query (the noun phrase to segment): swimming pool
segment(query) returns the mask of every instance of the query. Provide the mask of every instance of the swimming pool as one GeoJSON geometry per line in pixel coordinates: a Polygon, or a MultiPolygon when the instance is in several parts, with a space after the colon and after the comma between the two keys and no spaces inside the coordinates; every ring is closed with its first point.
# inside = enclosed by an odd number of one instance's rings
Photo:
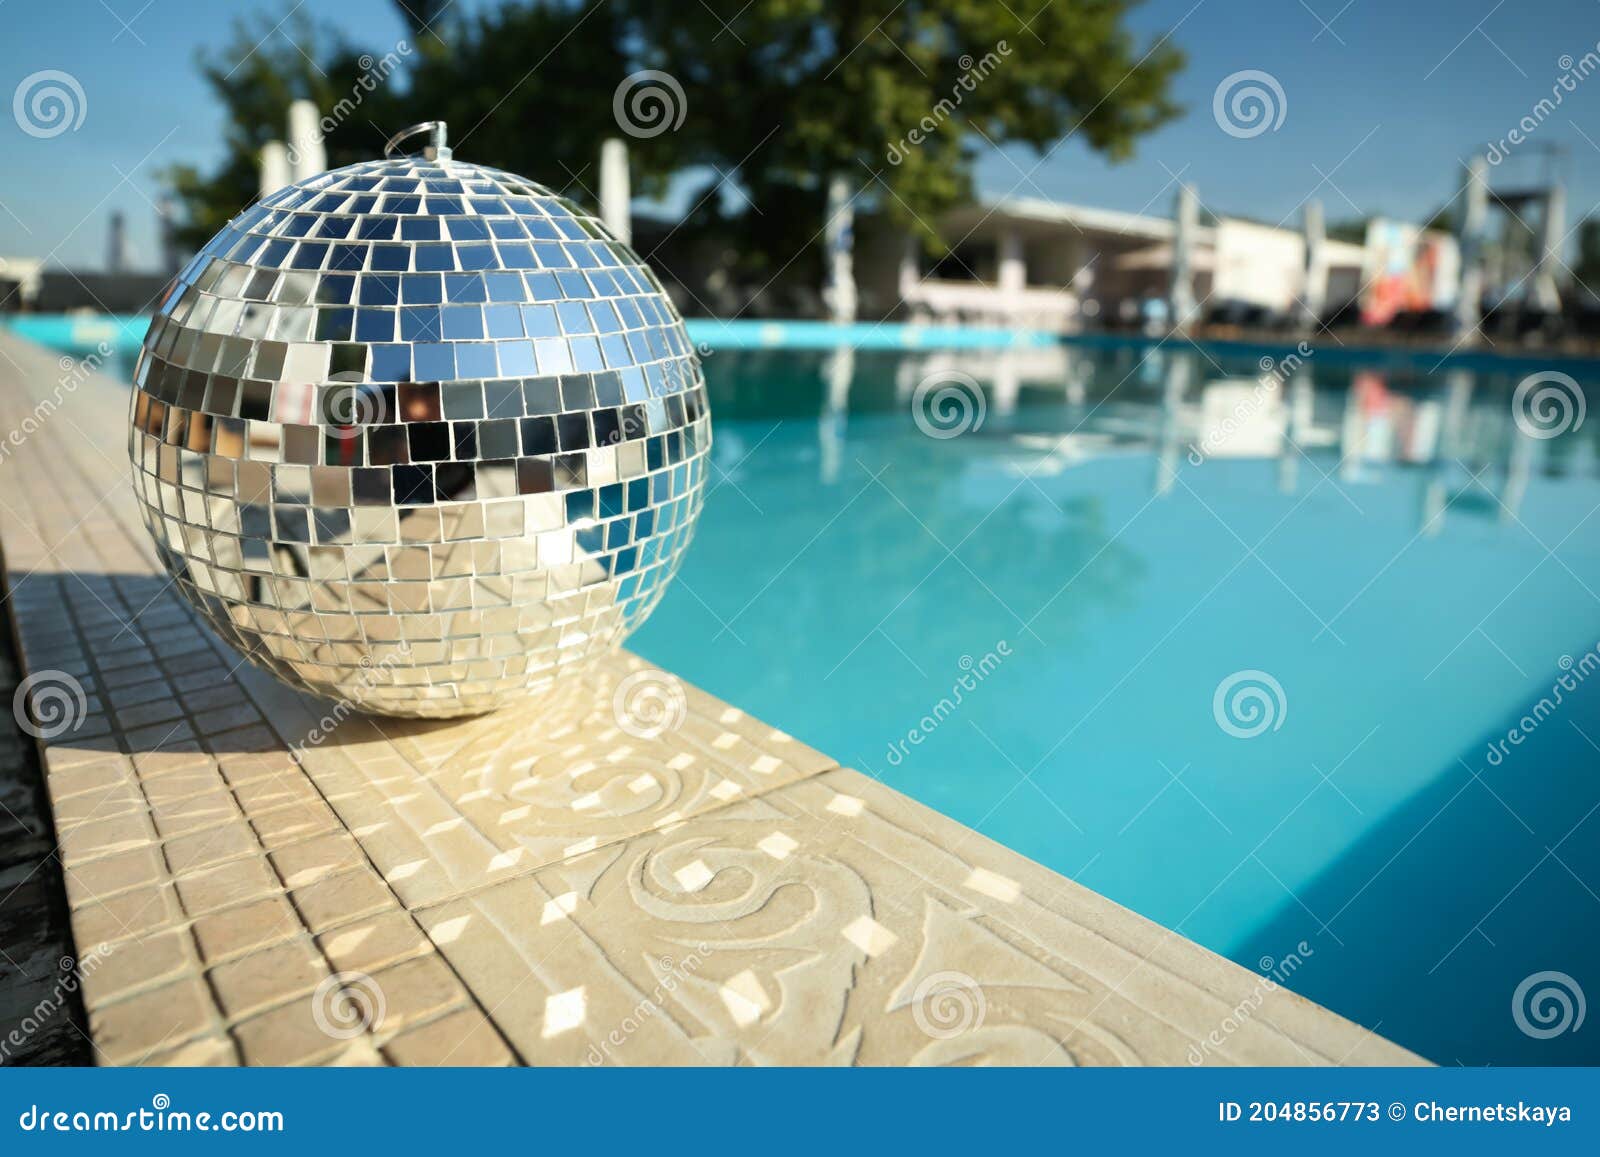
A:
{"type": "Polygon", "coordinates": [[[1513,419],[1514,373],[1310,353],[1264,360],[1254,352],[1115,343],[959,354],[717,352],[706,358],[716,423],[715,466],[699,536],[663,607],[631,643],[643,655],[989,836],[1248,966],[1269,973],[1294,960],[1289,986],[1442,1063],[1595,1063],[1600,1034],[1576,1031],[1545,1038],[1512,997],[1530,975],[1555,971],[1600,994],[1600,517],[1600,416],[1548,439],[1524,433],[1513,419]]]}

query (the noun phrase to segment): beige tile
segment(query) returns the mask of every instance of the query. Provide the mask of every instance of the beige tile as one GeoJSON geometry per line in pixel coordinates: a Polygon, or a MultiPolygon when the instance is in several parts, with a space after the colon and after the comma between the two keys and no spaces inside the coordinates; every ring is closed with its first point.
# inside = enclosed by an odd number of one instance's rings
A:
{"type": "Polygon", "coordinates": [[[281,884],[265,858],[257,857],[230,862],[215,868],[202,870],[178,878],[176,885],[184,910],[192,917],[259,897],[281,892],[281,884]]]}
{"type": "Polygon", "coordinates": [[[279,1066],[317,1063],[347,1047],[349,1041],[328,1035],[315,1015],[312,997],[306,996],[236,1025],[233,1030],[245,1064],[279,1066]]]}
{"type": "Polygon", "coordinates": [[[120,1064],[139,1063],[156,1052],[172,1048],[205,1031],[213,1024],[213,1008],[209,993],[198,976],[189,976],[171,984],[89,1011],[89,1024],[96,1047],[109,1062],[120,1064]]]}
{"type": "Polygon", "coordinates": [[[158,808],[177,804],[185,800],[214,793],[225,787],[221,775],[208,759],[205,764],[146,780],[142,784],[143,792],[152,806],[158,808]]]}
{"type": "Polygon", "coordinates": [[[482,1067],[512,1065],[516,1060],[496,1030],[475,1008],[449,1014],[423,1026],[403,1033],[388,1042],[383,1048],[396,1065],[482,1067]]]}
{"type": "Polygon", "coordinates": [[[153,1067],[227,1067],[239,1065],[240,1061],[238,1050],[231,1039],[221,1034],[201,1037],[174,1048],[157,1052],[144,1060],[143,1065],[153,1067]]]}
{"type": "Polygon", "coordinates": [[[109,945],[79,966],[85,1007],[93,1008],[119,998],[132,991],[176,980],[183,973],[196,971],[195,953],[187,931],[182,928],[160,933],[143,932],[136,938],[109,945]]]}
{"type": "Polygon", "coordinates": [[[370,869],[364,868],[330,877],[295,891],[290,895],[306,925],[314,933],[396,906],[394,896],[370,869]]]}
{"type": "Polygon", "coordinates": [[[132,758],[141,783],[148,785],[151,780],[179,772],[214,767],[213,758],[192,741],[164,743],[159,750],[148,750],[136,749],[132,758]]]}
{"type": "Polygon", "coordinates": [[[203,958],[209,964],[291,938],[304,930],[295,912],[285,900],[277,896],[270,897],[205,915],[194,922],[193,932],[203,958]]]}
{"type": "Polygon", "coordinates": [[[365,861],[355,841],[348,835],[341,833],[317,838],[273,851],[269,857],[287,886],[292,889],[305,887],[338,872],[365,866],[365,861]]]}
{"type": "Polygon", "coordinates": [[[430,944],[417,927],[411,914],[396,910],[346,925],[318,936],[316,940],[335,969],[343,971],[375,972],[386,965],[431,951],[430,944]]]}
{"type": "Polygon", "coordinates": [[[53,809],[56,828],[59,832],[95,819],[106,819],[143,812],[146,807],[144,796],[132,781],[122,781],[56,801],[53,809]]]}
{"type": "Polygon", "coordinates": [[[220,964],[210,969],[208,975],[224,1010],[231,1018],[239,1018],[312,991],[328,971],[322,958],[309,940],[296,940],[258,950],[237,960],[220,964]]]}
{"type": "Polygon", "coordinates": [[[241,816],[231,794],[219,786],[215,791],[168,803],[152,806],[151,811],[158,833],[166,840],[218,827],[241,816]]]}
{"type": "Polygon", "coordinates": [[[217,759],[222,775],[230,785],[236,788],[242,785],[291,774],[296,775],[301,774],[299,766],[287,752],[283,750],[272,752],[218,755],[217,759]]]}
{"type": "Polygon", "coordinates": [[[134,783],[132,764],[127,757],[111,753],[82,752],[80,761],[68,762],[65,749],[52,746],[46,756],[49,789],[54,800],[65,800],[84,793],[104,790],[111,787],[134,783]]]}
{"type": "Polygon", "coordinates": [[[260,855],[261,849],[248,825],[240,820],[199,832],[167,840],[163,849],[170,869],[174,875],[181,875],[236,859],[260,855]]]}
{"type": "Polygon", "coordinates": [[[309,805],[319,802],[321,797],[299,767],[249,779],[234,788],[235,796],[248,815],[255,816],[276,808],[291,804],[309,805]]]}
{"type": "Polygon", "coordinates": [[[385,1012],[381,1022],[373,1027],[391,1031],[421,1020],[463,1001],[465,992],[458,980],[438,955],[428,955],[396,964],[371,975],[371,980],[383,994],[385,1012]]]}
{"type": "Polygon", "coordinates": [[[61,858],[64,865],[73,866],[103,856],[130,851],[155,840],[155,833],[148,815],[140,813],[119,816],[95,818],[58,833],[61,858]]]}
{"type": "Polygon", "coordinates": [[[143,936],[182,921],[183,915],[171,885],[161,884],[120,893],[102,901],[95,901],[78,908],[73,915],[74,936],[81,944],[94,945],[117,942],[132,937],[143,936]]]}
{"type": "Polygon", "coordinates": [[[289,843],[340,830],[341,826],[329,808],[320,801],[280,807],[250,817],[250,823],[264,848],[274,849],[289,843]]]}
{"type": "Polygon", "coordinates": [[[165,864],[156,845],[148,845],[133,850],[69,868],[64,873],[69,900],[73,907],[82,907],[131,889],[151,884],[165,878],[165,864]]]}

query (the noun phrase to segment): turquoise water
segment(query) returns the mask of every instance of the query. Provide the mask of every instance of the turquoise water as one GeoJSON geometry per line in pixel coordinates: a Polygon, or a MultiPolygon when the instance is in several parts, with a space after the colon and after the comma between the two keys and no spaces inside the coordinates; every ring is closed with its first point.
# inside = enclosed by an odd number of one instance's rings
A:
{"type": "Polygon", "coordinates": [[[1444,1064],[1597,1062],[1598,1026],[1541,1039],[1519,1031],[1512,994],[1530,974],[1556,970],[1600,997],[1600,571],[1600,415],[1553,439],[1523,435],[1511,416],[1516,374],[1366,364],[1330,353],[1269,369],[1277,390],[1251,393],[1264,371],[1255,354],[1111,345],[962,355],[715,353],[706,360],[716,422],[713,482],[696,543],[665,603],[632,643],[642,654],[932,807],[1253,969],[1298,957],[1291,987],[1444,1064]],[[977,382],[984,420],[958,437],[932,438],[913,419],[917,383],[965,381],[977,382]],[[1565,677],[1573,686],[1514,744],[1506,733],[1565,677]],[[1214,706],[1219,687],[1240,672],[1245,700],[1214,706]]]}

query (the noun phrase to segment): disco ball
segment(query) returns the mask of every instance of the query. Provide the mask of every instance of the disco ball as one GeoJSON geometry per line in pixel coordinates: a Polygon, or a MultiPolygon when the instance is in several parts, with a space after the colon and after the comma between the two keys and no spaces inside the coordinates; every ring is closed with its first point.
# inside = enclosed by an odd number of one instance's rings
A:
{"type": "Polygon", "coordinates": [[[186,597],[247,657],[290,684],[367,711],[428,718],[479,713],[543,688],[588,658],[613,649],[652,612],[685,552],[703,499],[710,428],[704,377],[680,318],[652,271],[594,217],[531,180],[452,159],[439,124],[400,133],[380,161],[356,164],[284,187],[230,221],[174,280],[148,330],[135,371],[130,448],[136,493],[162,561],[186,597]],[[421,156],[390,156],[398,141],[426,130],[434,140],[421,156]]]}

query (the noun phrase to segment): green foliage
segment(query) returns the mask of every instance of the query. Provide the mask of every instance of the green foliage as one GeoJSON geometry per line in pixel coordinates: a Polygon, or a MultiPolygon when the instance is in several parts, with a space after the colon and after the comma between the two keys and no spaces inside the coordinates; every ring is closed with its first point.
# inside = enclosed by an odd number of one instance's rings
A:
{"type": "Polygon", "coordinates": [[[608,0],[538,0],[462,15],[445,4],[399,6],[408,33],[401,46],[351,46],[302,19],[236,27],[233,44],[200,64],[229,115],[228,159],[214,174],[181,167],[168,176],[187,211],[186,241],[199,245],[256,193],[256,155],[265,141],[282,138],[289,102],[307,96],[327,112],[362,87],[363,64],[396,50],[403,66],[332,127],[325,142],[332,167],[376,156],[389,133],[420,120],[447,119],[458,156],[520,172],[592,204],[599,141],[618,132],[611,103],[618,84],[639,69],[660,69],[681,85],[687,103],[681,128],[630,141],[636,193],[658,192],[671,173],[698,165],[712,175],[705,196],[694,196],[684,237],[713,233],[730,239],[739,275],[764,279],[784,270],[804,251],[816,260],[828,177],[842,173],[859,191],[857,210],[878,210],[941,247],[930,223],[941,211],[972,197],[974,161],[986,144],[1023,144],[1043,154],[1067,136],[1117,159],[1128,155],[1138,137],[1176,114],[1166,90],[1182,56],[1164,41],[1144,47],[1123,26],[1131,0],[774,0],[608,0]]]}
{"type": "Polygon", "coordinates": [[[1584,299],[1591,307],[1600,295],[1600,217],[1586,216],[1578,228],[1577,252],[1572,269],[1572,276],[1575,283],[1585,291],[1584,299]]]}
{"type": "Polygon", "coordinates": [[[1182,57],[1165,43],[1144,51],[1123,27],[1128,0],[1019,0],[1011,6],[988,0],[901,3],[896,0],[755,0],[725,29],[722,23],[739,5],[666,5],[648,0],[621,0],[627,26],[649,65],[673,74],[685,86],[690,119],[724,165],[734,165],[758,205],[776,184],[813,189],[819,210],[827,176],[840,172],[866,191],[866,199],[903,224],[931,235],[931,217],[972,195],[972,164],[984,143],[1029,145],[1042,153],[1070,134],[1117,159],[1128,155],[1136,138],[1175,114],[1165,90],[1182,57]]]}
{"type": "Polygon", "coordinates": [[[258,194],[258,154],[267,142],[285,138],[289,105],[296,99],[309,98],[326,111],[360,91],[363,105],[329,132],[324,142],[331,168],[372,157],[388,134],[377,126],[391,123],[393,99],[382,84],[369,93],[360,84],[369,71],[359,51],[297,12],[282,23],[280,32],[273,32],[276,21],[236,22],[232,43],[222,50],[201,56],[199,68],[226,111],[228,154],[221,168],[208,176],[185,164],[169,169],[165,177],[185,210],[179,229],[180,241],[192,248],[203,244],[258,194]],[[314,60],[295,45],[328,45],[314,60]]]}

